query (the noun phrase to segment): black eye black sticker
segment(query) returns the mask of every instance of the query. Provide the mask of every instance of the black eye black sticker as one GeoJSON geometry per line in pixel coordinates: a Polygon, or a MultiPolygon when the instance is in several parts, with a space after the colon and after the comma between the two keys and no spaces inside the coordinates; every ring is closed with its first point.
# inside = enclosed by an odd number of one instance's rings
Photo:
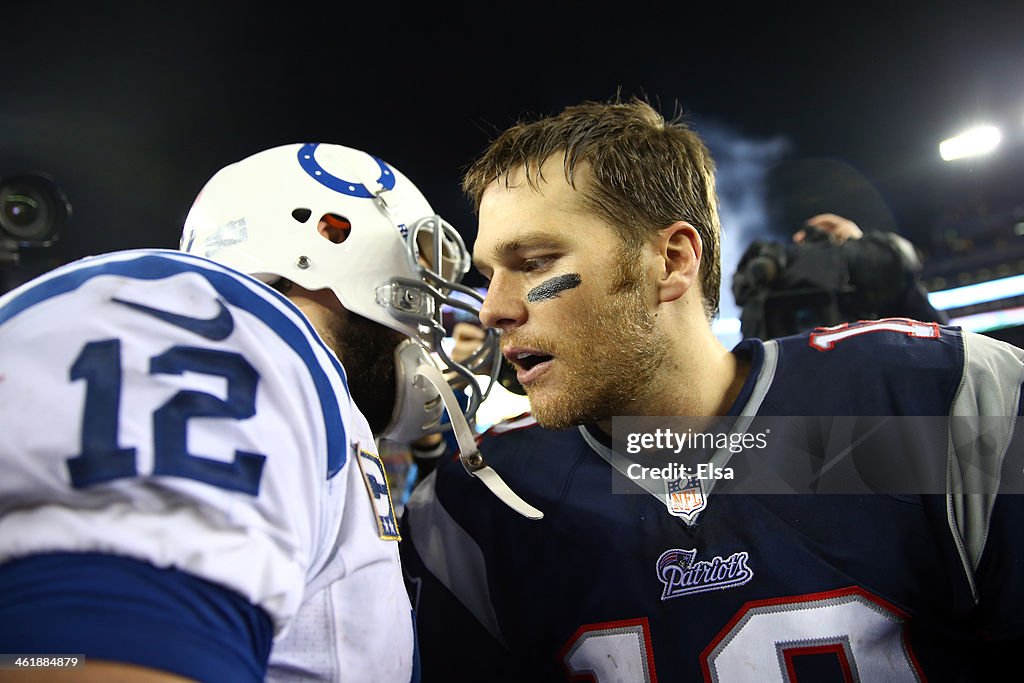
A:
{"type": "Polygon", "coordinates": [[[537,302],[546,300],[557,296],[563,291],[577,287],[581,284],[581,278],[579,274],[574,273],[570,273],[550,278],[528,292],[527,299],[530,302],[537,302]]]}

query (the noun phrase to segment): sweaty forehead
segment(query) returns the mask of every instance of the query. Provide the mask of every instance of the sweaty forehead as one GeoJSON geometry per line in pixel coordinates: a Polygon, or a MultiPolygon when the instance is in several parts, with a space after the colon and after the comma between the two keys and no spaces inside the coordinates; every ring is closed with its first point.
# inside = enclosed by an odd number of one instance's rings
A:
{"type": "Polygon", "coordinates": [[[532,185],[528,183],[522,169],[506,177],[501,177],[492,182],[483,193],[480,204],[478,233],[474,250],[474,257],[486,258],[494,243],[525,239],[528,233],[534,241],[542,232],[560,236],[586,218],[584,203],[579,191],[571,186],[565,178],[560,166],[552,170],[545,168],[546,174],[532,185]]]}
{"type": "Polygon", "coordinates": [[[478,235],[473,248],[473,261],[479,270],[485,273],[497,264],[504,262],[510,259],[527,257],[540,251],[565,249],[572,241],[571,235],[565,230],[559,228],[559,222],[537,221],[521,218],[511,218],[507,221],[488,221],[482,218],[478,235]]]}

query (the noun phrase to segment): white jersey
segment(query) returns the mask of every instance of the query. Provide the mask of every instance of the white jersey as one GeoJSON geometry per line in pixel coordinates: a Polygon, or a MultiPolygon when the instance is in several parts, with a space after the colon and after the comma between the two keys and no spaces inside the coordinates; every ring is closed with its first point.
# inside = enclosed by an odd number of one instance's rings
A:
{"type": "Polygon", "coordinates": [[[169,250],[133,250],[84,259],[55,270],[0,299],[0,562],[52,552],[93,552],[135,558],[161,568],[173,568],[233,590],[267,612],[277,635],[271,657],[271,677],[298,675],[304,680],[409,681],[412,669],[413,641],[411,610],[401,577],[397,548],[398,532],[384,474],[367,421],[350,399],[343,368],[296,307],[264,284],[204,259],[169,250]]]}

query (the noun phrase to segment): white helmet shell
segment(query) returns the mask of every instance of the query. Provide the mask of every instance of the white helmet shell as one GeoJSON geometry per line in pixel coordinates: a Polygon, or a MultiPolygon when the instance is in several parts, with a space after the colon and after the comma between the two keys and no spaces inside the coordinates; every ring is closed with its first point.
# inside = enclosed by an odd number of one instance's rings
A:
{"type": "MultiPolygon", "coordinates": [[[[363,151],[335,144],[306,143],[280,146],[262,151],[221,169],[203,187],[186,217],[180,246],[183,251],[203,256],[270,284],[284,278],[308,290],[331,289],[346,310],[410,336],[444,367],[470,387],[466,416],[471,419],[497,377],[501,362],[496,331],[488,329],[485,343],[465,362],[454,361],[444,348],[443,306],[450,306],[478,316],[482,295],[460,283],[470,266],[469,254],[459,233],[436,214],[418,188],[395,167],[363,151]],[[475,377],[481,370],[492,379],[484,392],[475,377]]],[[[437,426],[443,407],[407,382],[400,381],[398,401],[388,434],[410,439],[437,426]]],[[[402,351],[407,345],[396,350],[396,362],[411,382],[413,368],[403,368],[428,356],[402,351]]]]}
{"type": "MultiPolygon", "coordinates": [[[[411,336],[418,334],[415,322],[398,318],[377,291],[395,277],[419,279],[417,266],[406,242],[409,228],[418,220],[435,214],[418,188],[393,166],[365,152],[340,145],[309,143],[280,146],[262,151],[223,168],[210,179],[199,194],[186,219],[180,249],[211,259],[269,283],[285,278],[309,290],[331,289],[347,310],[411,336]],[[323,216],[339,218],[351,226],[342,241],[334,242],[317,228],[323,216]]],[[[469,263],[459,265],[455,280],[460,280],[469,263]]]]}

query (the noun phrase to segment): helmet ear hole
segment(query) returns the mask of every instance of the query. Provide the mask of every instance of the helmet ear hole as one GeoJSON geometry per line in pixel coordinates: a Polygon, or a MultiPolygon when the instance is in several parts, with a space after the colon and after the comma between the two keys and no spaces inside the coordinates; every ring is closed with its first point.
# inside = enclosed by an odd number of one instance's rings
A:
{"type": "Polygon", "coordinates": [[[318,226],[318,231],[321,236],[335,244],[339,244],[345,241],[348,237],[352,228],[351,222],[346,218],[339,215],[331,213],[321,217],[318,226]]]}
{"type": "Polygon", "coordinates": [[[292,211],[292,216],[296,221],[300,223],[304,223],[308,221],[312,213],[310,209],[302,208],[297,208],[292,211]]]}

